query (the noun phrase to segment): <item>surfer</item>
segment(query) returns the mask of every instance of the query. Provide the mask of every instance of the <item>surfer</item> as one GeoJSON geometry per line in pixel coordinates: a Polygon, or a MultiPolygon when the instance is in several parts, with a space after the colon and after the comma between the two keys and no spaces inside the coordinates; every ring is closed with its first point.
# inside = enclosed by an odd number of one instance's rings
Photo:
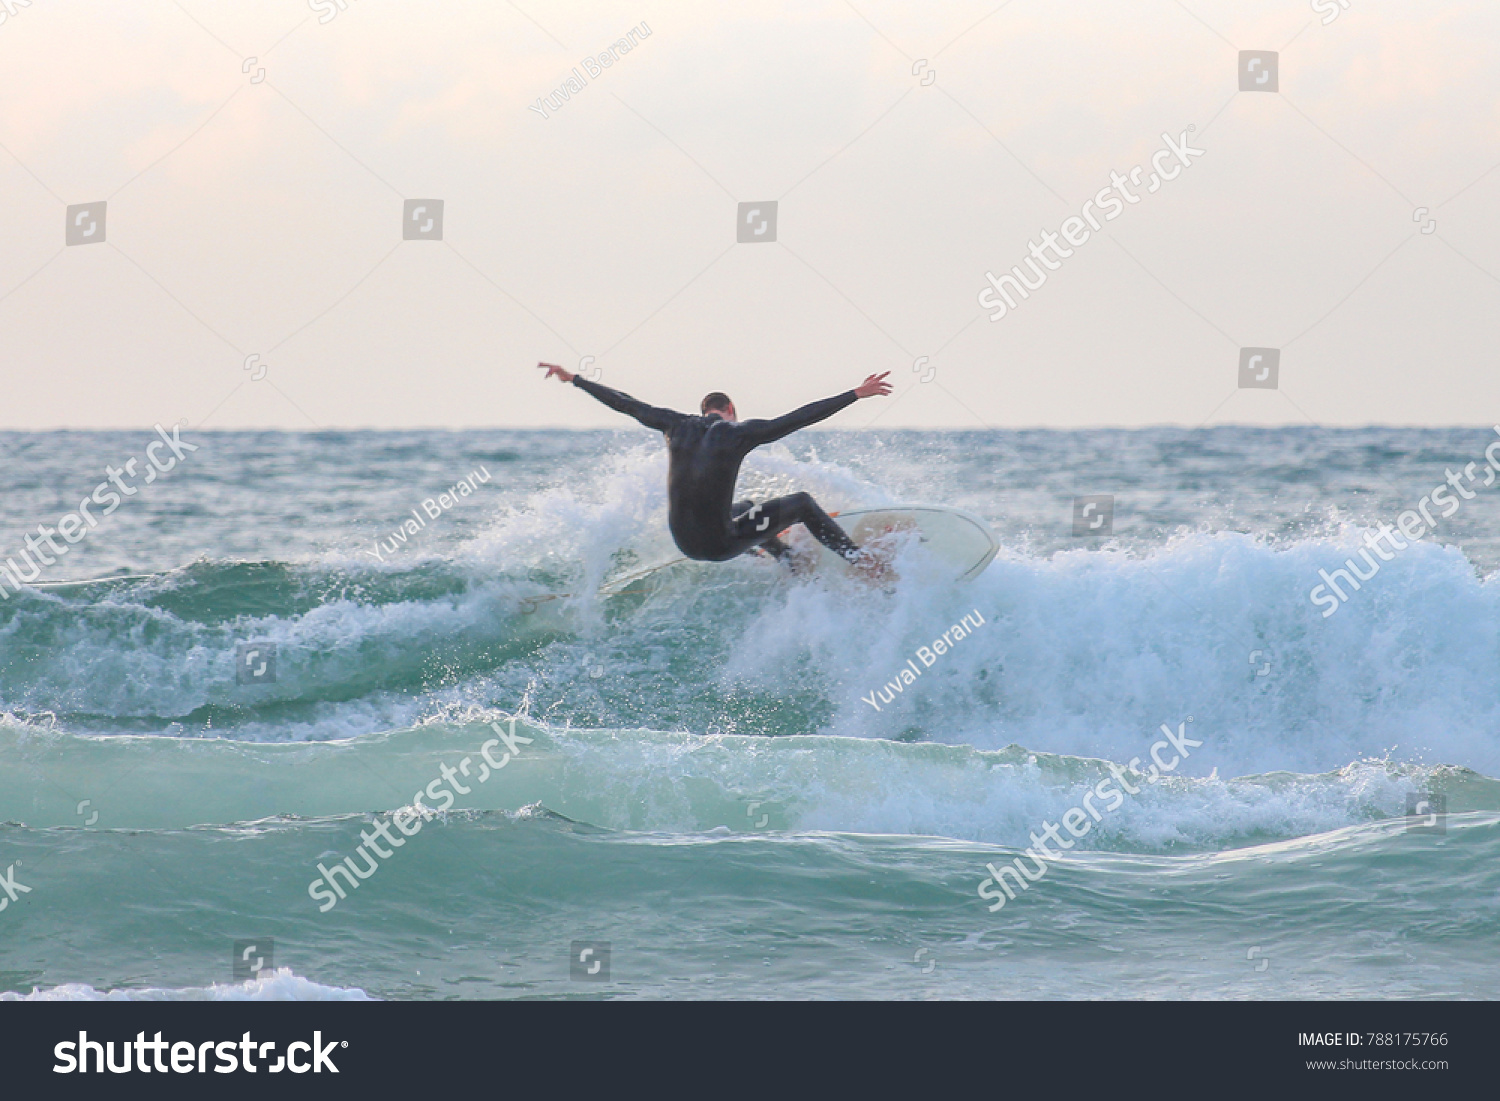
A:
{"type": "Polygon", "coordinates": [[[733,402],[722,392],[709,393],[702,401],[699,416],[654,407],[553,364],[539,363],[547,375],[578,387],[606,405],[665,435],[669,449],[669,529],[678,548],[690,559],[723,562],[758,547],[779,558],[788,550],[777,533],[801,522],[818,541],[850,562],[860,562],[860,550],[808,492],[799,492],[758,504],[734,500],[734,488],[742,461],[751,450],[823,420],[863,398],[890,395],[892,388],[886,373],[868,376],[860,386],[771,420],[739,421],[733,402]]]}

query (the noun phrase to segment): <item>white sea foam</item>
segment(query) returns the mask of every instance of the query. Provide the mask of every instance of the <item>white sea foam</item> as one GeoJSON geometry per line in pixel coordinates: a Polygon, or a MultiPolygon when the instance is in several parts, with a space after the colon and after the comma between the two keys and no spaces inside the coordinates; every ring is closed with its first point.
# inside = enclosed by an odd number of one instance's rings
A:
{"type": "MultiPolygon", "coordinates": [[[[291,714],[253,712],[220,732],[237,739],[342,738],[418,725],[474,708],[512,708],[534,683],[541,710],[581,724],[909,739],[1095,757],[1124,763],[1144,753],[1157,726],[1193,718],[1206,746],[1183,765],[1185,775],[1323,774],[1363,760],[1456,765],[1500,775],[1499,582],[1482,580],[1460,550],[1424,542],[1393,561],[1329,621],[1306,598],[1319,566],[1341,563],[1362,533],[1284,540],[1233,533],[1181,535],[1153,548],[1072,550],[1046,555],[1007,549],[972,585],[932,585],[909,573],[892,594],[840,582],[790,580],[764,560],[690,566],[665,576],[651,593],[614,604],[590,596],[608,573],[673,556],[665,528],[665,456],[655,443],[607,455],[585,480],[572,479],[525,499],[434,568],[467,582],[438,596],[369,600],[341,583],[334,598],[300,612],[240,617],[227,630],[116,596],[84,616],[57,601],[17,614],[12,633],[46,619],[54,661],[15,667],[5,702],[108,716],[180,716],[214,704],[282,700],[299,705],[291,714]],[[943,658],[878,715],[859,700],[915,649],[977,607],[987,626],[943,658]],[[265,638],[281,648],[280,680],[250,696],[231,683],[232,640],[265,638]],[[520,598],[549,592],[575,594],[523,615],[520,598]]],[[[807,487],[833,509],[883,502],[884,492],[838,464],[798,460],[779,446],[751,456],[743,492],[759,496],[807,487]]],[[[409,580],[367,559],[350,576],[375,586],[409,580]]],[[[891,811],[888,825],[940,823],[943,817],[891,811]]],[[[954,836],[983,836],[978,817],[954,836]]],[[[839,821],[866,821],[843,802],[839,821]]]]}
{"type": "Polygon", "coordinates": [[[238,983],[214,984],[204,987],[121,989],[98,990],[89,985],[76,983],[36,990],[27,994],[0,991],[0,1001],[46,1002],[119,1001],[354,1001],[373,1000],[363,990],[320,984],[296,975],[290,969],[280,968],[274,974],[238,983]]]}

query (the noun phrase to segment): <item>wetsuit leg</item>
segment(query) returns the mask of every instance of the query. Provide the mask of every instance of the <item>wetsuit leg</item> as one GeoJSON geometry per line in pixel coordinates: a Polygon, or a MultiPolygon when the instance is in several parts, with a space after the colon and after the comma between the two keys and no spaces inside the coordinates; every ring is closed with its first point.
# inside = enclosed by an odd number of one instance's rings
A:
{"type": "Polygon", "coordinates": [[[765,545],[772,539],[785,551],[785,545],[775,539],[776,533],[796,523],[803,523],[820,543],[849,560],[854,560],[860,550],[807,492],[803,492],[771,500],[749,508],[731,521],[731,542],[739,548],[734,553],[742,553],[754,546],[765,545]]]}
{"type": "MultiPolygon", "coordinates": [[[[788,553],[790,549],[777,535],[758,544],[756,548],[765,552],[774,558],[780,559],[784,555],[788,553]]],[[[754,502],[749,500],[743,500],[732,503],[731,512],[732,517],[738,517],[754,508],[754,502]]],[[[778,532],[785,529],[778,528],[778,532]]]]}

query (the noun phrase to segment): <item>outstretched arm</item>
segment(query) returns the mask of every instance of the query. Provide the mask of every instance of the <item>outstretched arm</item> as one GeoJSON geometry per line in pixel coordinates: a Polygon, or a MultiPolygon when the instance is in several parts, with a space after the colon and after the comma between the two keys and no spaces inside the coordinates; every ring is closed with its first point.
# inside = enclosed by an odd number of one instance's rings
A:
{"type": "Polygon", "coordinates": [[[742,422],[737,428],[753,447],[776,441],[796,431],[824,420],[862,398],[889,395],[892,387],[885,380],[889,372],[879,375],[871,375],[858,387],[839,395],[811,403],[781,417],[769,420],[753,420],[742,422]]]}
{"type": "Polygon", "coordinates": [[[588,393],[606,406],[632,417],[646,427],[666,433],[686,416],[673,410],[651,406],[622,392],[600,385],[553,364],[539,363],[538,366],[547,368],[547,379],[555,376],[565,383],[570,383],[588,393]]]}

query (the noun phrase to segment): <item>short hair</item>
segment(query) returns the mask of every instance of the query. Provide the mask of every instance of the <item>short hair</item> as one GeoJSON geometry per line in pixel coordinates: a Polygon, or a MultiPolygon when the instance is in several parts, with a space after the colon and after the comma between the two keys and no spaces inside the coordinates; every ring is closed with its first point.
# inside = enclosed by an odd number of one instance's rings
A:
{"type": "Polygon", "coordinates": [[[700,404],[700,414],[705,415],[713,411],[727,411],[733,404],[730,398],[722,392],[711,392],[703,398],[700,404]]]}

